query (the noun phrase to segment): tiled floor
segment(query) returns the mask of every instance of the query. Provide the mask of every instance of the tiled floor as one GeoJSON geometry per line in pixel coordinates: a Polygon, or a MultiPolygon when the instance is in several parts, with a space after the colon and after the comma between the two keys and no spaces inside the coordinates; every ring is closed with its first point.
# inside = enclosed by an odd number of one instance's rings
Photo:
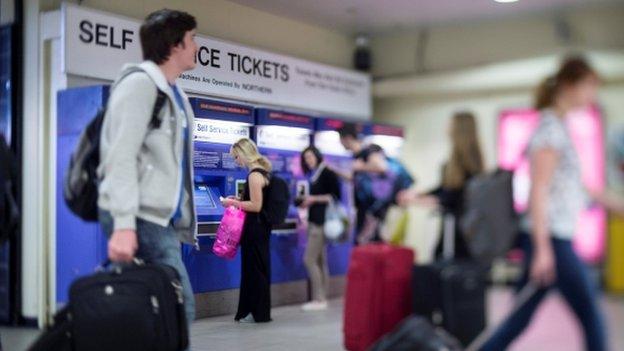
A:
{"type": "MultiPolygon", "coordinates": [[[[247,350],[296,351],[323,351],[342,350],[342,302],[337,300],[331,302],[329,311],[309,313],[301,312],[298,306],[281,307],[273,310],[274,321],[268,324],[246,325],[235,323],[232,316],[219,317],[197,321],[191,331],[193,351],[222,350],[232,351],[247,350]]],[[[570,311],[557,294],[552,294],[538,311],[533,322],[527,331],[509,350],[513,351],[582,351],[582,340],[579,328],[570,311]]],[[[609,326],[611,346],[612,351],[624,350],[624,302],[624,298],[605,297],[602,302],[609,326]]],[[[28,343],[37,333],[32,330],[0,329],[0,333],[5,351],[24,351],[28,343]]],[[[499,320],[508,309],[512,301],[510,291],[497,289],[491,292],[489,298],[490,320],[499,320]]]]}

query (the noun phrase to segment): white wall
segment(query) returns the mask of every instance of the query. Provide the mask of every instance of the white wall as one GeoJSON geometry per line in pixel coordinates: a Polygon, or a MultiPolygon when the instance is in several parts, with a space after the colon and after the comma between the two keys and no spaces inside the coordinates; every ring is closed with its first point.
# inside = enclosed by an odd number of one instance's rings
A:
{"type": "MultiPolygon", "coordinates": [[[[504,109],[520,107],[531,107],[533,92],[529,88],[518,91],[497,93],[492,91],[474,94],[425,96],[409,96],[374,99],[374,112],[375,120],[401,125],[405,127],[406,140],[404,145],[402,158],[418,180],[418,187],[424,189],[436,185],[439,180],[439,169],[447,157],[449,144],[446,132],[451,115],[457,110],[468,110],[474,112],[478,121],[479,135],[487,166],[491,169],[496,166],[496,130],[499,112],[504,109]]],[[[604,113],[606,130],[618,125],[624,125],[624,83],[619,82],[603,86],[600,93],[599,103],[604,113]]]]}
{"type": "Polygon", "coordinates": [[[423,45],[419,45],[418,35],[421,31],[403,31],[376,35],[371,38],[371,45],[373,61],[373,77],[397,76],[401,74],[424,73],[416,71],[420,67],[427,73],[458,69],[494,63],[541,56],[575,48],[599,50],[624,49],[623,25],[624,21],[624,3],[613,5],[579,9],[556,13],[546,13],[523,18],[437,26],[424,29],[427,34],[423,45]],[[567,41],[558,29],[564,21],[568,26],[570,35],[567,41]],[[421,49],[425,53],[421,58],[417,54],[421,49]]]}

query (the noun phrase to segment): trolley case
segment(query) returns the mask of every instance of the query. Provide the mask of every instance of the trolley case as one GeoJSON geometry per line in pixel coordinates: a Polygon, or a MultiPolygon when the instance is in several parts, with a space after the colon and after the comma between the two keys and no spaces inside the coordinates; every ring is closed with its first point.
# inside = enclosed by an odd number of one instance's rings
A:
{"type": "Polygon", "coordinates": [[[457,338],[463,345],[467,345],[483,331],[486,325],[486,315],[485,292],[486,288],[485,277],[486,271],[484,267],[475,262],[454,260],[454,237],[455,217],[447,213],[444,217],[443,232],[443,260],[427,265],[415,265],[413,271],[413,310],[415,314],[423,316],[434,324],[442,327],[448,332],[457,338]]]}
{"type": "Polygon", "coordinates": [[[382,244],[371,244],[357,247],[353,250],[347,278],[343,329],[345,348],[350,351],[361,351],[365,350],[383,335],[389,332],[402,320],[411,313],[411,291],[410,278],[415,255],[410,249],[382,244]]]}

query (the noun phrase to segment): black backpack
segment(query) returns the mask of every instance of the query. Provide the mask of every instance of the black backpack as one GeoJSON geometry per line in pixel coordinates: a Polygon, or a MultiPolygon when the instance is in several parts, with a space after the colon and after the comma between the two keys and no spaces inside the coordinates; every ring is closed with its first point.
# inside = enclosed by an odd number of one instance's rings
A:
{"type": "Polygon", "coordinates": [[[256,169],[259,173],[263,174],[269,181],[264,193],[265,197],[263,200],[263,205],[261,213],[270,225],[279,225],[284,223],[286,218],[291,200],[289,186],[285,180],[275,175],[260,169],[256,169]]]}
{"type": "Polygon", "coordinates": [[[2,134],[0,134],[0,245],[10,238],[17,229],[19,221],[19,209],[14,195],[16,175],[16,165],[12,154],[2,134]]]}
{"type": "Polygon", "coordinates": [[[518,231],[518,217],[514,209],[513,190],[513,173],[505,170],[497,170],[497,171],[472,178],[468,183],[465,192],[464,213],[459,221],[469,250],[473,258],[482,263],[488,265],[496,258],[504,256],[514,244],[518,231]]]}
{"type": "MultiPolygon", "coordinates": [[[[102,107],[98,111],[95,116],[80,135],[77,146],[71,156],[70,163],[64,179],[64,184],[63,195],[66,203],[72,212],[85,221],[97,222],[98,218],[98,182],[97,171],[100,161],[100,138],[103,121],[106,111],[106,107],[102,107]]],[[[159,128],[161,122],[158,118],[158,114],[163,106],[166,98],[165,93],[158,89],[156,102],[153,109],[152,116],[149,127],[153,129],[159,128]]],[[[142,70],[138,68],[126,73],[120,80],[135,72],[141,72],[142,70]]]]}

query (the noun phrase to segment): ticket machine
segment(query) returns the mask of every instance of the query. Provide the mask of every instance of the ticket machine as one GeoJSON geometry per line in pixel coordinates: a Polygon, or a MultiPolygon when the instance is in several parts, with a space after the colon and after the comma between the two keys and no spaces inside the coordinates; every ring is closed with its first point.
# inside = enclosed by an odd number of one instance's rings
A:
{"type": "Polygon", "coordinates": [[[251,129],[254,122],[254,112],[253,107],[246,105],[200,98],[191,98],[190,100],[195,116],[193,135],[194,145],[194,155],[193,159],[195,200],[198,222],[198,247],[183,244],[182,253],[195,294],[238,288],[240,283],[240,256],[231,261],[216,257],[212,252],[216,230],[224,213],[224,209],[220,202],[219,197],[236,196],[241,195],[246,181],[247,171],[237,166],[230,154],[231,145],[241,138],[251,137],[251,129]]]}

